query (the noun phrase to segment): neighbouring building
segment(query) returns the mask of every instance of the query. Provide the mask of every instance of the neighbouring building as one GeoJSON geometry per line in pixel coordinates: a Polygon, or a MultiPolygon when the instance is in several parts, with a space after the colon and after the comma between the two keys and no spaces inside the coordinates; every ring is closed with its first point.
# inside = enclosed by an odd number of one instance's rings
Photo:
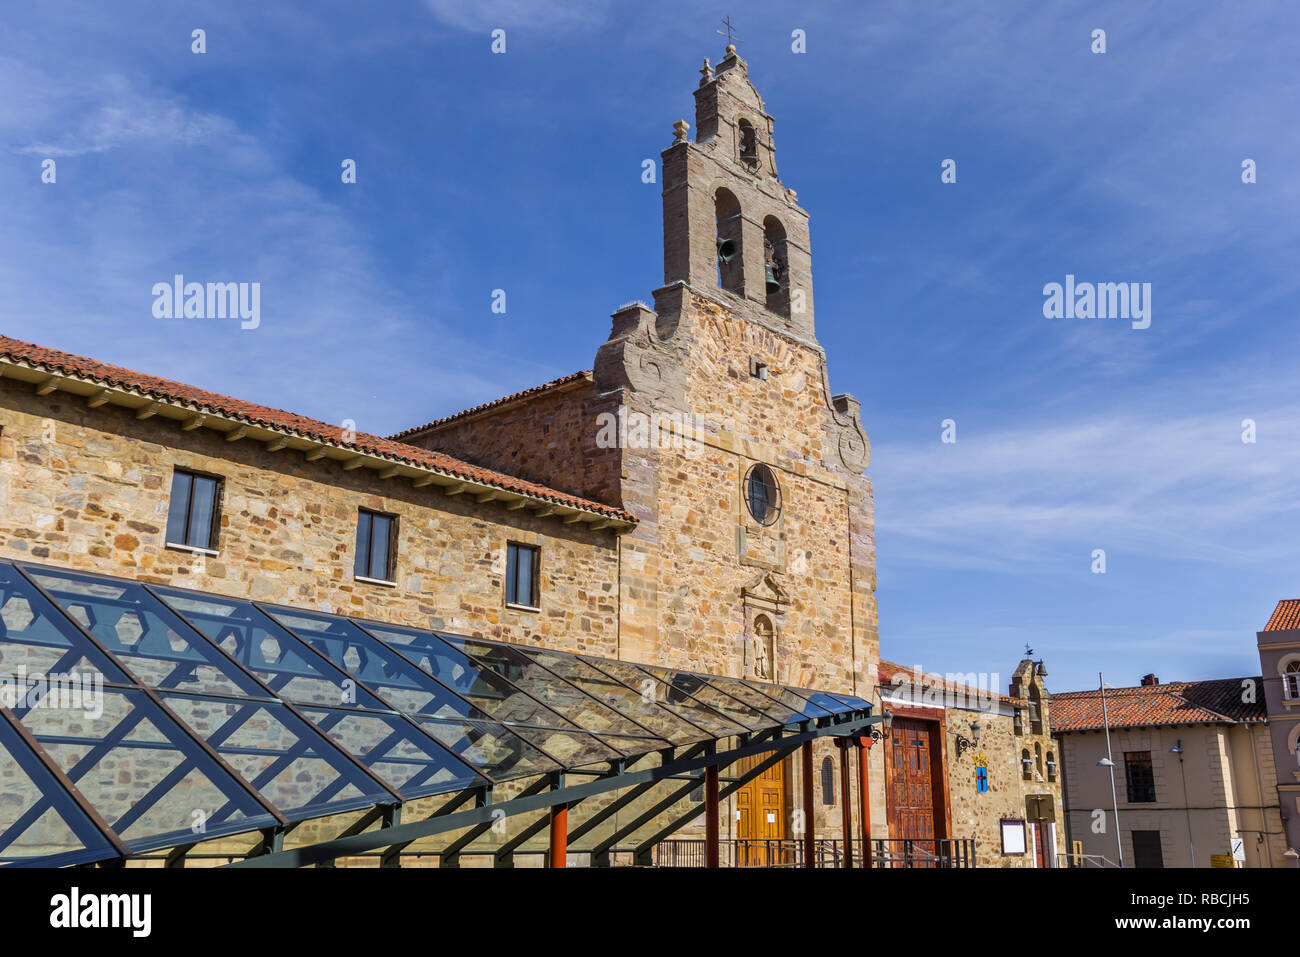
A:
{"type": "Polygon", "coordinates": [[[1278,778],[1265,699],[1268,682],[1255,677],[1162,683],[1150,673],[1135,687],[1109,688],[1102,690],[1059,692],[1053,696],[1053,734],[1058,741],[1064,785],[1066,836],[1078,865],[1118,865],[1121,856],[1125,867],[1279,867],[1288,862],[1278,799],[1278,778]]]}
{"type": "Polygon", "coordinates": [[[1264,629],[1257,633],[1257,644],[1263,678],[1263,701],[1267,711],[1269,742],[1272,764],[1276,771],[1276,793],[1285,834],[1287,864],[1300,867],[1300,599],[1280,600],[1264,629]]]}
{"type": "MultiPolygon", "coordinates": [[[[687,861],[710,828],[704,802],[717,786],[721,836],[741,857],[798,854],[833,861],[861,837],[977,841],[980,863],[1051,863],[1057,788],[1042,674],[1025,661],[971,750],[948,743],[977,713],[901,703],[887,748],[872,747],[880,709],[873,502],[867,437],[855,397],[831,390],[827,357],[815,334],[808,214],[777,174],[773,121],[733,46],[715,68],[706,61],[695,94],[695,139],[681,120],[663,157],[664,282],[652,300],[619,306],[591,369],[383,438],[11,338],[0,338],[0,668],[96,663],[117,709],[85,726],[41,709],[0,708],[0,748],[12,799],[0,803],[0,862],[62,834],[69,861],[152,852],[151,863],[266,857],[331,864],[350,861],[457,866],[477,856],[506,867],[524,853],[599,863],[687,861]],[[931,802],[887,798],[887,782],[903,782],[904,756],[927,744],[939,761],[931,802]],[[505,800],[530,803],[524,826],[496,827],[489,814],[505,800]],[[627,780],[628,787],[545,806],[545,794],[627,780]],[[125,738],[146,719],[168,747],[127,749],[125,738]],[[411,839],[383,844],[381,830],[399,827],[411,839]],[[210,823],[187,842],[190,817],[210,823]],[[453,838],[434,828],[466,821],[453,838]],[[715,779],[725,750],[730,778],[715,779]]],[[[177,335],[186,319],[158,320],[158,336],[177,335]]]]}
{"type": "Polygon", "coordinates": [[[1060,775],[1051,732],[1052,709],[1042,661],[1021,660],[1004,695],[974,675],[937,675],[906,668],[883,659],[879,663],[881,698],[890,726],[883,743],[888,841],[885,852],[896,857],[907,853],[912,843],[928,843],[933,837],[967,839],[979,866],[1056,867],[1062,840],[1060,775]]]}

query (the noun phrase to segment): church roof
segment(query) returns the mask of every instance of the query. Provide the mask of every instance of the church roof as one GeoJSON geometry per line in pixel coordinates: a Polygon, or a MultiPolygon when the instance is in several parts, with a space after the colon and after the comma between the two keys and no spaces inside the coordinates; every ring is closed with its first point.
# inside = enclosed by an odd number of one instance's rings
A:
{"type": "Polygon", "coordinates": [[[51,377],[69,377],[140,396],[146,408],[150,399],[181,404],[200,412],[345,448],[352,451],[439,472],[469,482],[478,483],[628,523],[636,522],[634,516],[620,508],[584,498],[498,471],[474,465],[441,452],[427,450],[391,439],[359,432],[349,433],[344,428],[285,411],[241,400],[81,356],[56,350],[0,335],[0,360],[47,372],[51,377]]]}
{"type": "Polygon", "coordinates": [[[1267,716],[1263,693],[1263,678],[1256,676],[1247,678],[1232,678],[1158,684],[1124,688],[1106,689],[1104,717],[1100,690],[1056,693],[1052,698],[1052,729],[1057,732],[1100,730],[1108,723],[1111,728],[1178,725],[1210,723],[1219,724],[1265,721],[1267,716]],[[1253,694],[1244,693],[1253,688],[1253,694]]]}
{"type": "Polygon", "coordinates": [[[590,380],[593,374],[590,369],[573,373],[525,390],[496,399],[394,434],[390,438],[398,440],[433,429],[450,422],[470,417],[479,413],[537,397],[584,380],[590,380]]]}

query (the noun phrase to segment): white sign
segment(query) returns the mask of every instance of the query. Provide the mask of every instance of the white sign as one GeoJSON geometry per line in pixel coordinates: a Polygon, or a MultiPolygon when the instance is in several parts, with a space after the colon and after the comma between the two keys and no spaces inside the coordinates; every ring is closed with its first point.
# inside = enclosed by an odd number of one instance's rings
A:
{"type": "Polygon", "coordinates": [[[1002,854],[1024,854],[1026,849],[1025,823],[1021,820],[1001,820],[1002,844],[1002,854]]]}

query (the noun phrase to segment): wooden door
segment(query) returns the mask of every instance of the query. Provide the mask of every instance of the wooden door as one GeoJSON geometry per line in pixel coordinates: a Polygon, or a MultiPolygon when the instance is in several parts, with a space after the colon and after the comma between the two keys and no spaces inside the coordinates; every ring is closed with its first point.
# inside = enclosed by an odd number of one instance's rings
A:
{"type": "MultiPolygon", "coordinates": [[[[736,860],[737,866],[769,866],[784,862],[787,851],[784,845],[786,836],[785,813],[785,761],[780,761],[736,791],[736,835],[737,841],[736,860]]],[[[771,755],[760,754],[740,760],[732,767],[737,775],[744,774],[771,755]]]]}
{"type": "Polygon", "coordinates": [[[889,735],[891,804],[890,837],[897,839],[890,853],[904,855],[906,848],[900,841],[910,840],[914,849],[922,852],[922,860],[935,853],[935,810],[931,745],[931,723],[908,718],[895,718],[889,735]]]}
{"type": "Polygon", "coordinates": [[[1033,824],[1033,835],[1035,843],[1035,861],[1036,867],[1041,868],[1049,867],[1050,865],[1047,853],[1046,840],[1043,827],[1041,822],[1035,821],[1033,824]]]}

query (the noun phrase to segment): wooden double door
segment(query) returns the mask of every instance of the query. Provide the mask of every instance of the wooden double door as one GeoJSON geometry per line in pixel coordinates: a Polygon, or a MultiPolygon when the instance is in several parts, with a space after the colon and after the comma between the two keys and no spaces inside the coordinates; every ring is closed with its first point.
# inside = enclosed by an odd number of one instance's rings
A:
{"type": "MultiPolygon", "coordinates": [[[[786,790],[785,761],[779,761],[736,791],[736,866],[772,866],[786,862],[784,858],[793,852],[786,845],[786,790]]],[[[742,759],[732,766],[733,771],[740,777],[771,755],[760,754],[742,759]]]]}
{"type": "Polygon", "coordinates": [[[943,785],[935,779],[941,757],[937,752],[935,740],[936,722],[896,717],[887,739],[889,752],[888,778],[889,796],[889,829],[892,840],[891,855],[903,855],[907,849],[903,841],[912,841],[912,847],[922,859],[917,866],[936,853],[937,827],[942,830],[943,822],[938,790],[943,785]]]}

